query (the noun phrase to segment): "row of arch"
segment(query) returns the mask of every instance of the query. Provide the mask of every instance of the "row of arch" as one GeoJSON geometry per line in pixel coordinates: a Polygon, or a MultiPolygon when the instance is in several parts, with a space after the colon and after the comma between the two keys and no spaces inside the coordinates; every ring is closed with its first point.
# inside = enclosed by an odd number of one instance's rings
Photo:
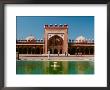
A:
{"type": "Polygon", "coordinates": [[[52,54],[59,54],[57,53],[62,54],[62,49],[58,49],[54,48],[56,49],[49,49],[51,55],[52,54]]]}
{"type": "Polygon", "coordinates": [[[78,56],[78,54],[85,55],[93,55],[94,53],[94,47],[73,47],[68,49],[68,53],[71,55],[73,55],[77,54],[78,56]]]}
{"type": "MultiPolygon", "coordinates": [[[[77,54],[86,55],[93,55],[94,53],[94,47],[70,47],[69,49],[68,47],[68,52],[70,55],[74,55],[76,54],[79,55],[77,54]]],[[[17,46],[16,51],[20,53],[18,54],[43,54],[43,47],[18,47],[17,46]]],[[[50,54],[58,54],[59,51],[59,54],[62,54],[62,49],[59,50],[55,48],[56,49],[48,49],[50,50],[50,54]]]]}
{"type": "Polygon", "coordinates": [[[37,47],[20,47],[16,48],[16,51],[20,53],[18,54],[43,54],[43,48],[37,47]]]}

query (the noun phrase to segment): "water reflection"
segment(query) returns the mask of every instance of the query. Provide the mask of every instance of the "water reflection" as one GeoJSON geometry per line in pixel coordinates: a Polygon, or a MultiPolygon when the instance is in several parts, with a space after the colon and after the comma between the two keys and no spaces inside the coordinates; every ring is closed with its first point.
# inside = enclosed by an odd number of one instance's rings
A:
{"type": "Polygon", "coordinates": [[[19,74],[94,74],[94,62],[92,61],[16,61],[16,73],[19,74]]]}

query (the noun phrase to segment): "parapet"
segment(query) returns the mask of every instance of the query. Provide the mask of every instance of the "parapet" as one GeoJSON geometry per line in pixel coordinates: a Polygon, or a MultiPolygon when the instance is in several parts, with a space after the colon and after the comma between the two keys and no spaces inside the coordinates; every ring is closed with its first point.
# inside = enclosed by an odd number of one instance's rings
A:
{"type": "Polygon", "coordinates": [[[60,25],[57,24],[52,25],[54,24],[48,24],[50,25],[46,24],[45,23],[44,28],[68,28],[68,25],[66,24],[58,24],[60,25]]]}

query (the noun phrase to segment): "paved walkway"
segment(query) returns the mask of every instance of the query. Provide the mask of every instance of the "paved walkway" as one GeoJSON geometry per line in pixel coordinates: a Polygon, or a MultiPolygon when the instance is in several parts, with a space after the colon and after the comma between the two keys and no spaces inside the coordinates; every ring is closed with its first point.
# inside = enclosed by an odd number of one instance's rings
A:
{"type": "Polygon", "coordinates": [[[29,54],[20,54],[19,57],[20,60],[32,60],[36,61],[34,60],[38,61],[45,60],[50,60],[48,61],[52,60],[56,60],[55,61],[59,60],[64,61],[64,60],[67,61],[65,60],[70,61],[94,61],[94,56],[92,55],[67,55],[69,56],[61,55],[57,56],[59,55],[50,55],[48,58],[48,55],[43,55],[29,54]]]}

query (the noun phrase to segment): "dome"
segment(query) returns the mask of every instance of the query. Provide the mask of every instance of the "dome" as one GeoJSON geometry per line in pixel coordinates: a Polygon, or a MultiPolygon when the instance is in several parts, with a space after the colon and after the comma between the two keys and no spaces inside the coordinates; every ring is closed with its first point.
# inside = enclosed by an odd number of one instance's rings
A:
{"type": "Polygon", "coordinates": [[[29,40],[35,40],[37,39],[33,36],[31,35],[27,37],[24,39],[28,41],[29,40]]]}
{"type": "Polygon", "coordinates": [[[86,38],[85,37],[81,35],[82,36],[78,36],[76,39],[76,42],[85,42],[86,40],[86,38]]]}

